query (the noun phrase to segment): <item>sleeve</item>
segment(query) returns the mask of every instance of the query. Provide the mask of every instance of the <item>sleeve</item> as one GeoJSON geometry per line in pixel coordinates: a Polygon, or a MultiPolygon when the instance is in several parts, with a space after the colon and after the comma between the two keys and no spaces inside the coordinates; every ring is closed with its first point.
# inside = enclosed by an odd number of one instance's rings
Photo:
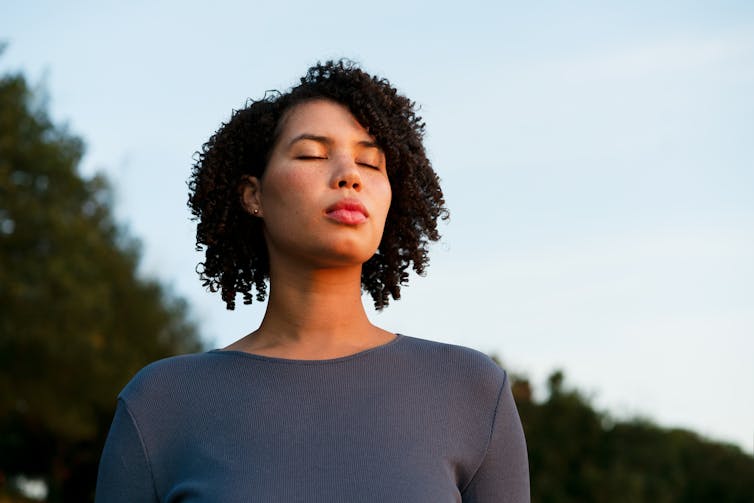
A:
{"type": "Polygon", "coordinates": [[[488,447],[483,460],[471,481],[462,493],[463,503],[530,503],[530,495],[528,460],[526,444],[521,423],[506,374],[498,400],[488,447]]]}
{"type": "Polygon", "coordinates": [[[114,417],[103,451],[99,466],[95,498],[95,503],[150,503],[159,501],[156,491],[149,461],[140,433],[132,415],[124,401],[120,398],[114,417]]]}

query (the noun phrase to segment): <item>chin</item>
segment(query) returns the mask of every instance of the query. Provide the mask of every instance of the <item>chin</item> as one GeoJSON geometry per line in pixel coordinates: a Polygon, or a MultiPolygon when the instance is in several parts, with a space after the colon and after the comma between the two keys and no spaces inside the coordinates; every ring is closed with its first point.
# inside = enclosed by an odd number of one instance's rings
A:
{"type": "Polygon", "coordinates": [[[377,246],[367,248],[363,246],[363,243],[341,243],[337,245],[332,243],[324,249],[320,250],[316,254],[320,260],[318,261],[329,267],[345,267],[360,266],[369,260],[376,252],[377,246]]]}

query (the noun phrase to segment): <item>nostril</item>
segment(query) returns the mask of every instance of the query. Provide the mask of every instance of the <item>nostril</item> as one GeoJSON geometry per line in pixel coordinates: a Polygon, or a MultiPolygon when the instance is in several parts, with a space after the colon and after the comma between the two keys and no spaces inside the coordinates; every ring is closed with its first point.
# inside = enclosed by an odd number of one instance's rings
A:
{"type": "Polygon", "coordinates": [[[345,180],[341,180],[340,182],[339,180],[338,187],[341,188],[346,187],[347,183],[345,180]]]}

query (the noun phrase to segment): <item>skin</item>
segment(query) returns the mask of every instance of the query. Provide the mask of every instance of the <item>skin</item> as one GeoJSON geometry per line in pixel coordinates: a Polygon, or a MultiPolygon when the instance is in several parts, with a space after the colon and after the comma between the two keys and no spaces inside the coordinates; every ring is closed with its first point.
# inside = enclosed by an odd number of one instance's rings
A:
{"type": "Polygon", "coordinates": [[[266,312],[259,329],[225,348],[281,358],[312,360],[342,357],[385,344],[396,336],[370,323],[361,301],[361,267],[376,251],[381,239],[391,200],[391,192],[384,155],[366,129],[359,124],[346,107],[331,101],[319,99],[300,104],[288,111],[281,121],[281,132],[262,178],[247,177],[241,191],[242,204],[247,211],[264,221],[264,231],[270,258],[270,294],[266,312]],[[369,215],[360,223],[344,223],[328,212],[328,208],[346,198],[360,201],[369,215]]]}

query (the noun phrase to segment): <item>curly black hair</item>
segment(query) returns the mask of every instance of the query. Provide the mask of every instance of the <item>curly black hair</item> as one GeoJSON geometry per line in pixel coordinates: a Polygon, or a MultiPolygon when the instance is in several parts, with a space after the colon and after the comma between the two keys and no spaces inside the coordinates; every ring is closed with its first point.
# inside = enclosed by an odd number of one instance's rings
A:
{"type": "Polygon", "coordinates": [[[251,216],[241,204],[240,191],[246,176],[261,178],[279,134],[279,126],[285,113],[297,105],[315,99],[327,99],[346,106],[357,120],[375,139],[384,152],[393,197],[378,251],[362,266],[362,289],[370,293],[378,310],[389,304],[388,296],[400,299],[400,285],[407,285],[409,265],[419,274],[423,274],[428,263],[428,244],[441,238],[436,227],[438,218],[448,219],[448,215],[438,177],[428,159],[422,142],[425,125],[415,111],[415,103],[398,93],[387,80],[367,74],[350,60],[321,62],[310,68],[299,84],[286,93],[268,92],[261,100],[248,102],[245,108],[233,112],[230,121],[222,124],[196,154],[189,183],[189,207],[197,222],[197,251],[205,250],[205,261],[196,267],[204,286],[213,291],[219,290],[228,309],[234,309],[236,293],[242,293],[245,304],[252,304],[252,288],[256,288],[256,299],[263,302],[267,292],[266,280],[269,276],[269,258],[264,236],[262,220],[251,216]]]}

